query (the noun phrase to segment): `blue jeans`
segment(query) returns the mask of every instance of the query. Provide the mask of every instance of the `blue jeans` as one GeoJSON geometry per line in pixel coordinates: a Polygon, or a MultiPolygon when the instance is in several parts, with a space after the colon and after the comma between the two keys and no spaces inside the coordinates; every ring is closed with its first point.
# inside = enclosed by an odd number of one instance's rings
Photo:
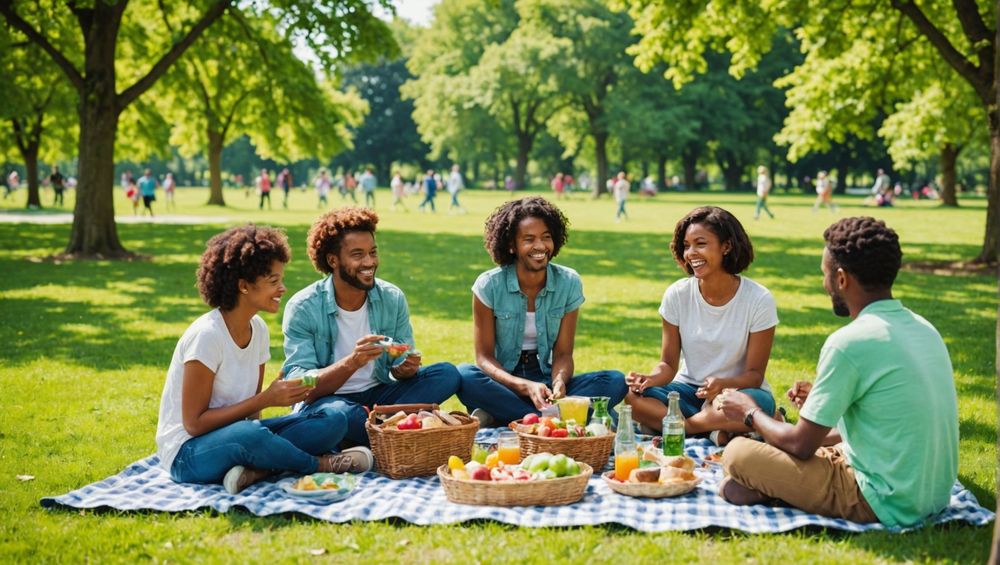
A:
{"type": "Polygon", "coordinates": [[[772,212],[771,212],[766,203],[766,197],[758,197],[756,203],[754,219],[759,218],[762,208],[773,220],[774,216],[772,212]]]}
{"type": "Polygon", "coordinates": [[[618,209],[616,214],[616,218],[619,218],[624,215],[627,219],[628,216],[625,209],[626,204],[626,200],[619,201],[618,209]]]}
{"type": "MultiPolygon", "coordinates": [[[[461,378],[461,388],[458,393],[459,400],[471,411],[480,408],[493,416],[498,426],[504,426],[530,413],[540,414],[529,397],[521,396],[485,374],[477,365],[463,364],[458,367],[461,378]]],[[[605,396],[609,397],[609,411],[613,420],[617,423],[617,413],[610,409],[620,403],[625,397],[627,389],[622,372],[610,370],[574,375],[567,384],[567,395],[591,397],[605,396]]],[[[537,382],[542,382],[551,387],[551,377],[544,375],[536,362],[519,363],[511,373],[517,376],[537,382]]]]}
{"type": "Polygon", "coordinates": [[[457,191],[451,194],[451,208],[461,208],[458,198],[458,193],[457,191]]]}
{"type": "MultiPolygon", "coordinates": [[[[661,387],[649,387],[643,393],[644,397],[654,398],[668,406],[668,392],[677,391],[680,397],[680,405],[683,416],[687,418],[692,416],[701,410],[705,400],[696,396],[697,386],[691,384],[675,381],[661,387]]],[[[775,411],[775,401],[771,393],[761,388],[746,388],[739,391],[749,395],[762,410],[769,415],[773,415],[775,411]]]]}
{"type": "Polygon", "coordinates": [[[434,199],[436,195],[434,194],[427,194],[424,199],[418,207],[420,210],[424,209],[425,205],[429,204],[431,211],[436,211],[435,207],[435,203],[434,199]]]}
{"type": "Polygon", "coordinates": [[[261,469],[309,474],[315,472],[318,466],[317,455],[334,451],[348,429],[345,416],[332,410],[318,410],[308,414],[298,413],[262,420],[242,420],[188,440],[182,445],[171,466],[171,478],[177,482],[200,483],[220,483],[228,470],[237,465],[242,465],[261,469]]]}
{"type": "Polygon", "coordinates": [[[374,190],[368,191],[364,191],[365,197],[366,206],[370,206],[371,208],[375,208],[375,194],[374,190]]]}
{"type": "Polygon", "coordinates": [[[319,410],[330,410],[346,418],[347,424],[345,439],[353,444],[367,446],[369,442],[365,424],[368,418],[367,410],[376,405],[423,403],[442,403],[456,393],[459,387],[459,374],[454,365],[447,363],[438,363],[419,369],[413,377],[388,384],[380,384],[370,389],[356,393],[340,394],[332,394],[318,399],[300,412],[307,414],[319,410]]]}

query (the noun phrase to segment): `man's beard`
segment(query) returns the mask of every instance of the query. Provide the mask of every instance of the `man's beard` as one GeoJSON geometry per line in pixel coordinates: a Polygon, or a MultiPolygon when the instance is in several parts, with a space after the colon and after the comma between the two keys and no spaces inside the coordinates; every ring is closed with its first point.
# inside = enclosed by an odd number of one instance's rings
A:
{"type": "Polygon", "coordinates": [[[846,303],[841,296],[831,293],[830,296],[833,310],[834,314],[840,317],[849,317],[850,313],[849,309],[846,303]]]}
{"type": "Polygon", "coordinates": [[[341,264],[338,268],[338,274],[339,278],[351,286],[360,290],[368,291],[375,287],[374,281],[370,284],[364,284],[358,277],[351,275],[341,264]]]}

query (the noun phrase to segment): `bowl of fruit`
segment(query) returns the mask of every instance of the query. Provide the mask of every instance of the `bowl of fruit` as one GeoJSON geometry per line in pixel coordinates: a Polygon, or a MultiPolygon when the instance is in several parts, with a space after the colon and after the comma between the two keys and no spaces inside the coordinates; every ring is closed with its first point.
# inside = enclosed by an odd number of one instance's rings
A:
{"type": "Polygon", "coordinates": [[[574,503],[582,498],[593,471],[592,467],[562,454],[539,453],[523,459],[519,464],[509,464],[495,460],[486,464],[471,460],[467,462],[457,456],[450,457],[448,463],[438,468],[437,473],[449,501],[462,504],[500,506],[554,506],[574,503]]]}
{"type": "Polygon", "coordinates": [[[390,365],[395,365],[403,362],[407,356],[412,355],[420,356],[420,352],[411,348],[410,344],[404,342],[396,341],[390,337],[386,337],[376,343],[382,347],[385,352],[389,357],[390,365]]]}
{"type": "Polygon", "coordinates": [[[290,478],[279,481],[278,485],[286,494],[300,498],[304,498],[327,503],[343,500],[352,494],[358,483],[358,477],[348,474],[322,473],[315,473],[297,478],[290,478]]]}
{"type": "Polygon", "coordinates": [[[584,426],[572,420],[562,420],[557,417],[541,417],[532,413],[510,424],[510,428],[518,433],[522,459],[539,452],[561,453],[585,463],[597,470],[603,469],[608,463],[614,443],[614,433],[602,424],[594,423],[584,426]]]}

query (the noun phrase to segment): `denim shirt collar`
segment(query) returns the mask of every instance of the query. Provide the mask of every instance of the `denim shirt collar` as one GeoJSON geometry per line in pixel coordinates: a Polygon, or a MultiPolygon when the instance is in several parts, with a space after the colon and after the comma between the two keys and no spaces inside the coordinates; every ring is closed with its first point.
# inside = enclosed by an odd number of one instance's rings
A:
{"type": "MultiPolygon", "coordinates": [[[[518,279],[516,264],[512,263],[507,265],[503,265],[502,269],[505,275],[506,289],[512,293],[522,293],[518,279]]],[[[546,267],[546,279],[545,284],[539,293],[540,297],[554,291],[555,279],[551,262],[546,267]]]]}
{"type": "MultiPolygon", "coordinates": [[[[328,314],[335,315],[339,310],[335,296],[335,287],[333,281],[333,275],[329,274],[323,282],[322,287],[326,295],[325,300],[328,314]]],[[[367,292],[367,298],[369,305],[377,304],[381,302],[381,297],[379,287],[377,283],[372,289],[367,292]]],[[[377,308],[377,306],[371,306],[373,308],[377,308]]]]}

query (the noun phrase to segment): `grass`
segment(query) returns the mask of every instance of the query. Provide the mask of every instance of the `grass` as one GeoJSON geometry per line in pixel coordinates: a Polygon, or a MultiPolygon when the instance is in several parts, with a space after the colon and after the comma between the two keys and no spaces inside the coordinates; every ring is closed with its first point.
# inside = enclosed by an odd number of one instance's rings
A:
{"type": "MultiPolygon", "coordinates": [[[[159,400],[166,369],[178,336],[205,309],[194,287],[194,270],[206,239],[226,226],[249,220],[285,227],[294,249],[286,280],[291,293],[317,279],[304,250],[305,232],[318,213],[312,193],[293,192],[289,208],[262,211],[241,191],[227,191],[228,208],[204,207],[205,190],[179,190],[177,213],[226,223],[197,225],[119,224],[119,234],[128,249],[152,255],[151,261],[54,263],[37,260],[60,250],[68,239],[69,225],[0,224],[0,305],[0,361],[0,516],[0,562],[53,561],[307,561],[310,549],[326,549],[325,559],[340,562],[656,562],[661,561],[894,562],[984,562],[988,554],[992,529],[950,524],[901,535],[878,533],[854,535],[812,528],[779,535],[751,535],[723,530],[649,535],[613,526],[569,529],[522,529],[486,522],[450,527],[421,527],[391,522],[334,525],[295,516],[260,518],[244,512],[176,514],[43,510],[37,501],[100,480],[153,452],[159,400]],[[32,482],[17,481],[18,474],[34,475],[32,482]]],[[[660,342],[656,309],[665,286],[682,276],[666,248],[674,222],[696,204],[711,203],[730,209],[745,221],[758,255],[748,274],[775,294],[781,319],[767,376],[777,391],[812,374],[822,340],[845,321],[832,316],[820,279],[821,232],[834,218],[824,210],[814,216],[809,197],[777,194],[769,202],[778,220],[752,220],[752,195],[682,193],[629,201],[630,221],[615,224],[613,202],[579,197],[559,203],[572,222],[570,241],[557,260],[581,272],[587,297],[577,335],[576,364],[579,371],[607,368],[646,370],[655,362],[660,342]]],[[[417,342],[427,362],[471,360],[470,287],[477,274],[491,266],[481,240],[482,221],[506,194],[463,192],[467,215],[447,215],[447,195],[440,196],[437,216],[388,211],[389,194],[379,191],[381,278],[397,283],[408,295],[417,342]]],[[[894,292],[905,304],[934,323],[946,340],[954,363],[961,424],[960,480],[990,509],[996,499],[996,424],[994,346],[997,283],[990,277],[951,277],[903,271],[894,292]]],[[[901,234],[906,261],[956,261],[974,257],[982,241],[986,202],[972,199],[953,211],[928,202],[907,202],[895,209],[862,208],[860,199],[840,198],[841,215],[869,214],[883,218],[901,234]]],[[[282,359],[279,316],[265,315],[273,340],[268,376],[274,376],[282,359]]],[[[117,193],[116,209],[129,216],[132,207],[117,193]]],[[[71,190],[65,211],[72,211],[71,190]]]]}

